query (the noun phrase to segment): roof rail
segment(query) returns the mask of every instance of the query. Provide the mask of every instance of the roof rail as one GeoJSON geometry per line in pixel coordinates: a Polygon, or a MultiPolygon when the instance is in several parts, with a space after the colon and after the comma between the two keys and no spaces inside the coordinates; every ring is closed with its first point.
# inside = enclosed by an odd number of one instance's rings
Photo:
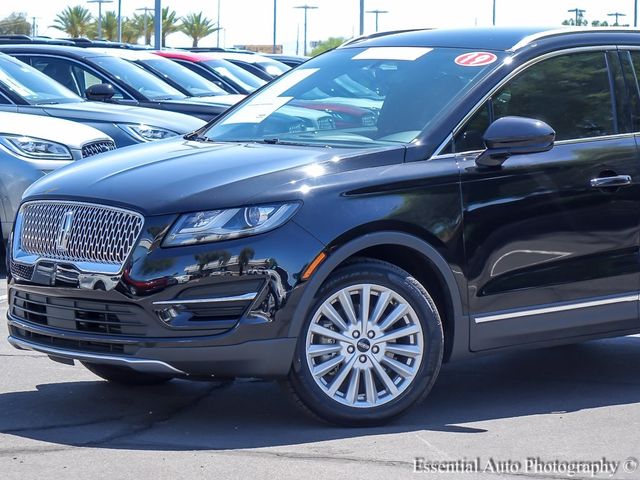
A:
{"type": "Polygon", "coordinates": [[[592,33],[596,32],[621,33],[640,33],[640,29],[625,27],[566,27],[564,28],[552,29],[535,33],[523,38],[508,50],[514,52],[523,48],[538,40],[540,40],[551,37],[579,33],[592,33]]]}
{"type": "Polygon", "coordinates": [[[58,39],[54,39],[49,37],[41,36],[17,35],[0,35],[0,44],[38,44],[61,45],[73,45],[73,43],[66,40],[58,39]]]}
{"type": "Polygon", "coordinates": [[[414,29],[406,29],[396,30],[390,31],[378,32],[372,34],[359,36],[348,40],[341,44],[338,48],[341,48],[347,46],[367,40],[386,36],[391,35],[411,32],[433,30],[433,28],[418,28],[414,29]]]}
{"type": "Polygon", "coordinates": [[[133,49],[138,50],[148,50],[152,48],[145,45],[130,44],[126,43],[107,40],[102,40],[96,39],[94,40],[83,37],[78,37],[76,38],[68,38],[63,40],[70,42],[76,46],[86,48],[92,47],[107,48],[133,49]]]}

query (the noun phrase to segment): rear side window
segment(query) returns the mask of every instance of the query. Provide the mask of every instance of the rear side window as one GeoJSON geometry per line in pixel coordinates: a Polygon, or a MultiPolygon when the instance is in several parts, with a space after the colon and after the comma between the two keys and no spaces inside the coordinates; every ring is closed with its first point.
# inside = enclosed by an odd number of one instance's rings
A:
{"type": "Polygon", "coordinates": [[[480,133],[484,133],[490,122],[505,116],[520,116],[542,120],[549,124],[556,132],[556,140],[568,140],[603,136],[618,133],[614,113],[608,68],[605,52],[589,52],[564,55],[545,60],[531,66],[503,86],[492,98],[490,102],[471,118],[456,137],[456,151],[483,150],[484,146],[480,133]]]}

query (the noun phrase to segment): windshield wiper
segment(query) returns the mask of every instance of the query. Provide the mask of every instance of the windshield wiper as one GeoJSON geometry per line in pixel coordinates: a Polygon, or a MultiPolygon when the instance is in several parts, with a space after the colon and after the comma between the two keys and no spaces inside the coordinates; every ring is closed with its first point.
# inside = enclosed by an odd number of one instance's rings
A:
{"type": "Polygon", "coordinates": [[[196,131],[190,133],[183,136],[184,139],[192,141],[207,142],[212,142],[214,141],[205,136],[201,135],[196,131]]]}

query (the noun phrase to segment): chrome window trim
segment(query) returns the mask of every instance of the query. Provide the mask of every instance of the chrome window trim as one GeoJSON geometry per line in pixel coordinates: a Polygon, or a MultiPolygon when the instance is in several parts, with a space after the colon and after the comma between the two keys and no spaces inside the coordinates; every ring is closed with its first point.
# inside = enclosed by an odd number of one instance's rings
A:
{"type": "MultiPolygon", "coordinates": [[[[511,72],[499,82],[478,102],[473,107],[454,128],[448,137],[455,138],[461,129],[496,92],[516,76],[528,68],[542,61],[559,56],[567,54],[595,51],[604,51],[616,50],[619,48],[614,45],[597,45],[599,46],[578,47],[558,50],[544,54],[530,60],[519,66],[511,72]]],[[[598,138],[607,138],[612,136],[601,136],[599,137],[590,137],[578,139],[570,139],[557,142],[555,144],[563,144],[560,142],[566,142],[583,141],[598,138]]],[[[441,155],[442,150],[446,147],[446,142],[442,142],[432,157],[441,155]]],[[[454,152],[457,154],[466,152],[454,152]]],[[[617,135],[627,135],[625,134],[614,134],[617,135]]]]}
{"type": "Polygon", "coordinates": [[[18,214],[15,221],[14,230],[17,233],[13,237],[11,248],[11,261],[21,265],[30,266],[37,266],[41,261],[50,262],[56,264],[68,264],[73,265],[82,273],[88,273],[110,275],[120,275],[135,249],[138,241],[144,230],[145,222],[144,216],[139,212],[109,205],[86,202],[59,200],[49,199],[51,200],[36,200],[24,202],[20,207],[18,214]],[[25,206],[32,204],[47,203],[64,203],[64,204],[115,210],[127,214],[136,216],[142,223],[141,232],[135,240],[130,251],[121,265],[94,262],[80,261],[71,261],[30,254],[22,251],[20,243],[20,235],[22,231],[22,211],[25,206]]]}
{"type": "MultiPolygon", "coordinates": [[[[640,134],[640,132],[629,132],[629,133],[609,135],[604,136],[590,137],[562,140],[553,143],[554,145],[559,146],[579,143],[604,141],[609,140],[632,138],[640,134]]],[[[485,150],[471,150],[469,151],[455,152],[454,155],[459,156],[464,156],[482,153],[485,150]]],[[[439,158],[451,155],[449,154],[442,154],[431,158],[439,158]]]]}
{"type": "Polygon", "coordinates": [[[178,305],[212,303],[232,302],[249,301],[254,300],[257,295],[257,291],[249,293],[238,295],[223,297],[200,298],[192,299],[178,299],[162,301],[157,301],[153,302],[153,305],[178,305]]]}
{"type": "Polygon", "coordinates": [[[606,298],[599,300],[595,300],[571,303],[564,303],[553,306],[537,308],[525,310],[518,310],[507,313],[498,314],[480,315],[474,317],[474,323],[478,324],[524,317],[541,315],[565,311],[581,309],[613,304],[631,302],[640,302],[640,294],[635,293],[631,295],[626,295],[606,298]]]}

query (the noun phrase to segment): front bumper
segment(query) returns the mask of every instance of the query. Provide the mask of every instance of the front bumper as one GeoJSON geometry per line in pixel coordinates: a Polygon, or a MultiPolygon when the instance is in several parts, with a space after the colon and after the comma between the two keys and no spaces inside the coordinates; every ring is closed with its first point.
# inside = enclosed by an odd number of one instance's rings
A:
{"type": "MultiPolygon", "coordinates": [[[[11,344],[18,348],[40,351],[55,359],[121,365],[140,371],[192,376],[279,377],[288,373],[293,357],[297,339],[289,336],[290,323],[306,284],[297,280],[306,266],[324,247],[292,221],[282,228],[264,235],[211,244],[166,249],[158,247],[159,242],[145,241],[146,248],[135,248],[132,261],[112,288],[102,282],[79,281],[76,285],[69,284],[75,277],[69,273],[67,265],[53,265],[56,272],[49,286],[14,278],[9,279],[7,314],[11,344]]],[[[39,265],[31,278],[37,279],[51,266],[39,265]]]]}

